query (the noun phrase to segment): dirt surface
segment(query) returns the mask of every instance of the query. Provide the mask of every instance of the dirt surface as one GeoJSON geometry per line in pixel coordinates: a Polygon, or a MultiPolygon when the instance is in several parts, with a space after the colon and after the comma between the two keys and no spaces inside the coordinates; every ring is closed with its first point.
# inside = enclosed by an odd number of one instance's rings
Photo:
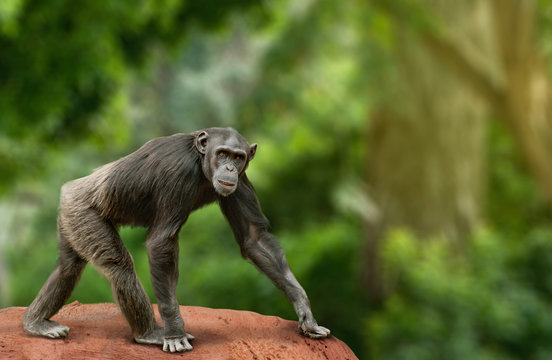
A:
{"type": "MultiPolygon", "coordinates": [[[[282,319],[278,317],[261,315],[253,312],[186,306],[181,306],[180,310],[186,324],[186,330],[197,338],[191,342],[194,348],[191,352],[170,354],[162,351],[160,346],[141,345],[134,342],[128,325],[115,304],[82,304],[75,302],[65,306],[53,319],[71,328],[67,338],[54,340],[30,335],[23,330],[21,323],[24,307],[13,307],[0,310],[0,359],[115,359],[119,360],[132,359],[166,359],[245,360],[249,359],[262,360],[290,359],[299,360],[318,359],[333,360],[357,358],[345,343],[332,336],[322,340],[312,340],[299,334],[296,322],[282,319]]],[[[156,304],[153,308],[160,323],[156,304]]]]}

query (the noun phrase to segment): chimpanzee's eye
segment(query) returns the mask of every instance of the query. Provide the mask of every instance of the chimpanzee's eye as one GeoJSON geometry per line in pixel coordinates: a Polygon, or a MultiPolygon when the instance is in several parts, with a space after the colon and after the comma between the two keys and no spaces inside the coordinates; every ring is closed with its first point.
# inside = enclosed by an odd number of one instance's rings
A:
{"type": "Polygon", "coordinates": [[[242,161],[243,159],[244,161],[244,156],[242,155],[235,155],[235,159],[238,160],[242,161]]]}
{"type": "Polygon", "coordinates": [[[229,155],[228,152],[224,151],[220,151],[218,154],[218,157],[222,158],[226,158],[229,155]]]}

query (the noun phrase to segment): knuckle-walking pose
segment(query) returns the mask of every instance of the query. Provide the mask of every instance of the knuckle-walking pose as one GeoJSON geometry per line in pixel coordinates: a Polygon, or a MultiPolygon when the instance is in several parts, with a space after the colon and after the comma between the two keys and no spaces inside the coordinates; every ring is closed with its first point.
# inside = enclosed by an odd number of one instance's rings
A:
{"type": "Polygon", "coordinates": [[[210,128],[189,134],[179,134],[153,139],[131,154],[99,168],[90,175],[64,184],[61,191],[58,221],[59,257],[57,266],[24,314],[23,326],[29,333],[54,338],[66,337],[70,328],[50,320],[67,301],[87,263],[91,263],[103,273],[110,282],[114,298],[131,327],[134,338],[138,343],[162,345],[164,351],[177,352],[191,350],[192,335],[185,332],[176,295],[178,275],[178,233],[191,212],[209,203],[216,201],[230,224],[244,258],[248,259],[280,289],[284,292],[296,311],[302,333],[312,338],[324,338],[330,334],[330,330],[318,325],[312,314],[307,295],[292,273],[282,250],[275,238],[267,231],[268,223],[261,210],[256,194],[245,173],[249,163],[255,155],[257,144],[250,145],[238,132],[230,128],[210,128]],[[144,226],[149,229],[146,243],[153,286],[163,326],[156,322],[151,304],[135,272],[133,260],[118,234],[117,227],[126,224],[144,226]]]}

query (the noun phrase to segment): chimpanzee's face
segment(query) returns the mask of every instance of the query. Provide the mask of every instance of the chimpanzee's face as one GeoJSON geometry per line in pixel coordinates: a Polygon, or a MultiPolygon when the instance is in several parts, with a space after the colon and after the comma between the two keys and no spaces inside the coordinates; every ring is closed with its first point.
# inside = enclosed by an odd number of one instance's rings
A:
{"type": "Polygon", "coordinates": [[[203,131],[197,135],[195,144],[199,152],[204,155],[202,167],[206,177],[211,180],[213,186],[216,192],[223,196],[227,196],[233,193],[238,187],[239,178],[245,171],[250,160],[254,157],[257,147],[256,143],[250,146],[244,138],[238,133],[232,129],[216,129],[208,129],[209,133],[207,131],[203,131]]]}

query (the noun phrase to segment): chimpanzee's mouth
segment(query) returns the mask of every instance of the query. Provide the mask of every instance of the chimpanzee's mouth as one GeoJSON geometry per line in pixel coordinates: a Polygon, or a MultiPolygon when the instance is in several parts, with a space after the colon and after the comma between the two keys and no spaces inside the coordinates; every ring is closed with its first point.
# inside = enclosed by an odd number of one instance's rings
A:
{"type": "Polygon", "coordinates": [[[233,183],[231,183],[220,180],[217,181],[222,185],[226,187],[233,187],[236,185],[233,183]]]}

